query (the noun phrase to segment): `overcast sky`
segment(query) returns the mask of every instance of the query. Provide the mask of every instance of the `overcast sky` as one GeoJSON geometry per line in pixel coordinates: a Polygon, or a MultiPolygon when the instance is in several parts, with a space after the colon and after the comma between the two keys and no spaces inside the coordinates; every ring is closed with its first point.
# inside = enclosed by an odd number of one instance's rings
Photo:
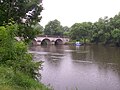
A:
{"type": "Polygon", "coordinates": [[[107,17],[112,17],[120,12],[120,0],[43,0],[43,4],[44,10],[43,9],[41,16],[42,14],[42,19],[40,23],[43,27],[44,26],[50,21],[51,21],[55,19],[59,20],[63,26],[70,26],[74,24],[74,23],[85,22],[89,22],[87,21],[93,22],[97,21],[100,17],[109,16],[107,17]]]}

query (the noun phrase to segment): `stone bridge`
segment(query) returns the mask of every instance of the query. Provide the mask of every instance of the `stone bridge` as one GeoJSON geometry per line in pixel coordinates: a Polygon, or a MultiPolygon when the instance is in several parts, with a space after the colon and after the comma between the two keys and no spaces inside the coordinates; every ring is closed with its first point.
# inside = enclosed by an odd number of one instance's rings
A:
{"type": "Polygon", "coordinates": [[[69,42],[69,38],[67,37],[53,36],[39,36],[35,38],[32,43],[34,45],[61,45],[66,43],[69,42]]]}

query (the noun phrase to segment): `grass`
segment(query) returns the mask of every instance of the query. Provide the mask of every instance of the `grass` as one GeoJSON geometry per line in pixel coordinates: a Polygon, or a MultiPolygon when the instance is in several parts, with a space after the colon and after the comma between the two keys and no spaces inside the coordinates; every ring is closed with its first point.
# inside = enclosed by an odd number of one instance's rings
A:
{"type": "Polygon", "coordinates": [[[41,83],[28,76],[23,73],[18,71],[15,73],[14,73],[13,69],[8,67],[2,66],[0,66],[0,90],[50,90],[50,89],[41,83]]]}

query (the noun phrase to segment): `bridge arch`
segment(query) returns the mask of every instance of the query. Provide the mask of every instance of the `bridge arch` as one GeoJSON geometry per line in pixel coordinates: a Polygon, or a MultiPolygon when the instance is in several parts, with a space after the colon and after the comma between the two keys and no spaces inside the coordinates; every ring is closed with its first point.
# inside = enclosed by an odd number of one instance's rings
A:
{"type": "Polygon", "coordinates": [[[62,45],[63,44],[63,40],[59,39],[56,39],[55,44],[56,45],[62,45]]]}
{"type": "Polygon", "coordinates": [[[51,43],[50,39],[44,39],[41,41],[41,45],[50,45],[51,43]]]}

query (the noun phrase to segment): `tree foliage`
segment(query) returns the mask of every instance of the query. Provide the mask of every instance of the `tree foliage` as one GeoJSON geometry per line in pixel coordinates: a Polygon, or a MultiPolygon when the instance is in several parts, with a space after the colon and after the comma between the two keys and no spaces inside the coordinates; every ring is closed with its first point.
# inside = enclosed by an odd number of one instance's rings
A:
{"type": "Polygon", "coordinates": [[[19,35],[19,36],[24,37],[25,42],[26,41],[30,39],[32,39],[41,31],[38,31],[38,27],[36,27],[36,23],[37,23],[40,21],[41,17],[39,16],[41,11],[42,11],[42,6],[39,4],[41,3],[40,0],[0,0],[0,89],[3,90],[36,90],[36,89],[40,90],[44,89],[45,90],[49,90],[44,85],[40,83],[36,80],[40,75],[37,71],[41,69],[42,60],[41,62],[33,62],[33,58],[31,54],[29,54],[27,50],[28,50],[27,46],[24,42],[20,41],[19,42],[14,38],[19,35]],[[23,21],[24,19],[25,21],[25,22],[23,21]]]}
{"type": "Polygon", "coordinates": [[[120,39],[119,34],[120,36],[119,32],[120,34],[120,13],[116,15],[112,18],[105,17],[103,18],[99,18],[99,20],[98,21],[94,23],[88,22],[76,23],[73,25],[72,26],[70,29],[71,29],[70,32],[70,36],[72,40],[79,40],[83,39],[83,43],[85,43],[85,40],[87,40],[93,43],[97,43],[95,44],[102,43],[106,45],[109,44],[114,44],[118,46],[120,46],[120,39]]]}
{"type": "Polygon", "coordinates": [[[19,42],[14,39],[18,26],[19,25],[14,25],[10,24],[12,25],[0,26],[0,81],[0,89],[3,90],[5,89],[1,87],[1,86],[5,85],[6,88],[6,85],[11,86],[9,87],[14,87],[15,89],[6,89],[9,90],[16,90],[16,89],[17,86],[19,90],[29,90],[31,89],[29,88],[34,88],[32,90],[36,90],[35,88],[38,88],[38,90],[42,90],[43,87],[46,90],[48,90],[45,86],[39,83],[35,78],[39,77],[41,75],[37,72],[41,69],[42,60],[41,62],[33,62],[32,59],[33,61],[32,55],[27,52],[27,46],[21,41],[19,42]]]}
{"type": "Polygon", "coordinates": [[[85,22],[81,23],[75,23],[71,28],[70,35],[72,39],[78,40],[82,39],[84,42],[85,43],[86,43],[86,39],[88,39],[89,38],[92,25],[92,23],[88,22],[85,22]]]}
{"type": "Polygon", "coordinates": [[[38,24],[36,23],[40,22],[41,18],[40,14],[43,9],[42,5],[41,4],[41,0],[0,0],[0,26],[3,25],[9,24],[12,20],[13,21],[19,25],[18,36],[24,37],[25,39],[25,41],[29,41],[31,39],[35,38],[35,36],[39,33],[36,33],[37,31],[36,32],[32,26],[33,25],[38,24]]]}
{"type": "Polygon", "coordinates": [[[64,26],[63,29],[63,34],[64,36],[68,36],[69,38],[70,34],[69,36],[70,32],[70,28],[68,26],[64,26]]]}
{"type": "Polygon", "coordinates": [[[40,0],[0,0],[0,13],[1,11],[0,16],[0,26],[6,23],[7,23],[11,22],[8,20],[11,19],[16,22],[19,23],[23,23],[23,19],[26,19],[26,23],[31,24],[31,23],[35,23],[40,21],[41,17],[39,17],[40,13],[41,12],[43,8],[42,8],[40,0]]]}
{"type": "Polygon", "coordinates": [[[62,36],[63,34],[63,29],[60,23],[56,18],[55,20],[48,22],[49,23],[45,26],[44,33],[46,35],[51,35],[62,36]]]}
{"type": "Polygon", "coordinates": [[[32,77],[35,77],[36,75],[35,70],[38,70],[40,65],[40,63],[38,63],[32,62],[32,57],[27,51],[27,46],[22,42],[18,42],[14,39],[15,35],[15,31],[17,30],[17,26],[11,25],[13,26],[5,26],[7,27],[1,26],[0,29],[0,63],[1,65],[5,65],[13,67],[13,68],[15,71],[18,70],[25,73],[26,74],[32,77]]]}

